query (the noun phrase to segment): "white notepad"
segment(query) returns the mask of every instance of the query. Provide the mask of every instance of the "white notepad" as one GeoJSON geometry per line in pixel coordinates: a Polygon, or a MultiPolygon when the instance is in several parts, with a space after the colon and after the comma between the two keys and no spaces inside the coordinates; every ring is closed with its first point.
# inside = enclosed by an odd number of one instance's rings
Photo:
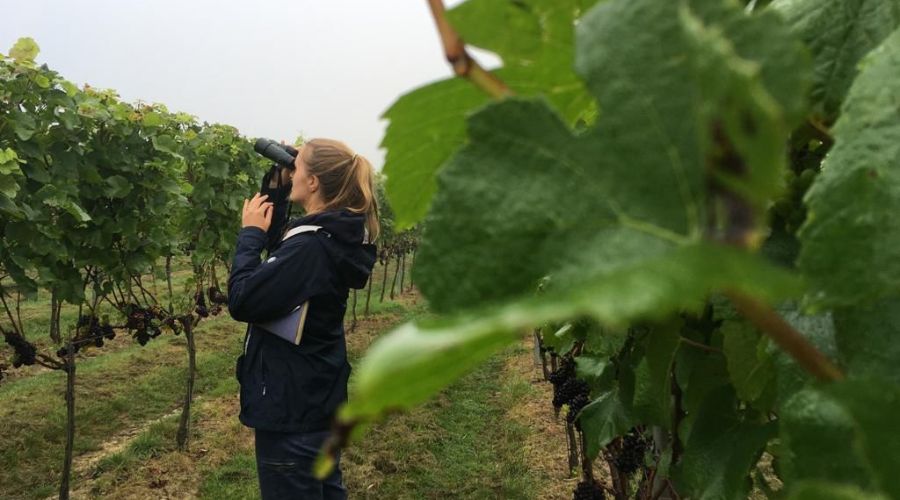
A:
{"type": "Polygon", "coordinates": [[[271,321],[259,323],[254,323],[254,326],[261,328],[295,345],[299,345],[309,306],[309,301],[306,301],[286,315],[271,321]]]}

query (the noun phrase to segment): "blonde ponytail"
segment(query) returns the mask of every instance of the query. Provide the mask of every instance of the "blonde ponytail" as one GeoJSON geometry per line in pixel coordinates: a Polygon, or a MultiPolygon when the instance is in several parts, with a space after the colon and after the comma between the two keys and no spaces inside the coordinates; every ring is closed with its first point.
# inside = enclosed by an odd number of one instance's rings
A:
{"type": "Polygon", "coordinates": [[[309,169],[309,173],[318,177],[322,189],[326,210],[346,209],[354,213],[366,214],[366,230],[368,242],[374,242],[380,233],[378,207],[375,191],[375,181],[374,168],[366,158],[354,152],[341,141],[330,139],[317,138],[304,143],[302,150],[302,159],[309,169]]]}

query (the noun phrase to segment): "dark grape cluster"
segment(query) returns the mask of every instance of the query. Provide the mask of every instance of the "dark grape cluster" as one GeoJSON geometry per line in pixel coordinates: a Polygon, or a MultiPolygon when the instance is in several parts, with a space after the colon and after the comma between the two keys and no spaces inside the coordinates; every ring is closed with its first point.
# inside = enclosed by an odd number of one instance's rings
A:
{"type": "Polygon", "coordinates": [[[585,382],[573,377],[565,382],[555,391],[554,398],[554,406],[559,407],[567,404],[571,405],[575,400],[582,396],[586,397],[589,393],[589,387],[585,382]]]}
{"type": "Polygon", "coordinates": [[[212,286],[208,291],[211,296],[210,301],[214,304],[212,308],[208,308],[206,302],[204,294],[199,290],[195,295],[195,313],[202,318],[206,318],[212,315],[214,316],[219,314],[222,310],[221,303],[216,300],[224,300],[224,303],[227,303],[227,298],[212,286]],[[219,293],[213,298],[212,290],[214,290],[219,293]]]}
{"type": "Polygon", "coordinates": [[[182,330],[182,324],[178,318],[174,316],[167,316],[163,321],[163,325],[171,329],[176,336],[180,334],[182,330]]]}
{"type": "Polygon", "coordinates": [[[590,389],[587,383],[576,378],[574,357],[563,357],[559,367],[554,372],[550,374],[549,379],[554,388],[553,403],[554,407],[558,409],[567,404],[569,408],[566,418],[569,423],[575,423],[575,418],[580,410],[589,403],[589,397],[590,389]]]}
{"type": "Polygon", "coordinates": [[[136,304],[130,304],[128,307],[128,313],[126,321],[126,328],[133,331],[132,336],[139,344],[143,346],[147,344],[149,340],[158,337],[162,333],[160,326],[167,315],[162,309],[157,306],[153,306],[148,308],[144,308],[136,304]]]}
{"type": "Polygon", "coordinates": [[[21,336],[14,332],[4,332],[5,342],[12,347],[14,351],[13,364],[13,368],[18,368],[23,365],[34,365],[37,352],[36,347],[21,336]]]}
{"type": "Polygon", "coordinates": [[[638,470],[644,464],[644,457],[649,445],[648,440],[636,428],[632,428],[623,438],[621,448],[615,456],[614,463],[618,471],[628,476],[638,470]]]}
{"type": "Polygon", "coordinates": [[[581,480],[574,491],[573,498],[575,500],[605,500],[605,493],[601,484],[595,480],[590,482],[581,480]]]}
{"type": "MultiPolygon", "coordinates": [[[[104,346],[104,340],[110,340],[114,339],[116,335],[114,330],[106,317],[100,318],[94,315],[87,315],[81,314],[76,324],[76,333],[72,340],[72,348],[75,354],[83,347],[89,345],[100,347],[104,346]]],[[[66,357],[68,354],[68,347],[63,347],[58,350],[56,354],[60,357],[66,357]]]]}
{"type": "Polygon", "coordinates": [[[568,412],[566,416],[567,420],[570,424],[575,424],[580,430],[580,423],[576,422],[575,419],[580,411],[590,402],[589,395],[589,390],[586,383],[585,386],[585,390],[577,394],[573,399],[568,402],[569,408],[568,412]]]}
{"type": "Polygon", "coordinates": [[[200,290],[195,295],[195,313],[202,318],[206,318],[210,315],[206,303],[204,295],[200,290]]]}
{"type": "Polygon", "coordinates": [[[227,296],[216,286],[210,286],[207,291],[207,293],[209,300],[212,304],[222,305],[227,304],[228,300],[227,296]]]}
{"type": "Polygon", "coordinates": [[[575,362],[573,358],[568,357],[564,357],[555,371],[550,374],[549,381],[555,386],[560,385],[569,379],[575,377],[575,362]]]}

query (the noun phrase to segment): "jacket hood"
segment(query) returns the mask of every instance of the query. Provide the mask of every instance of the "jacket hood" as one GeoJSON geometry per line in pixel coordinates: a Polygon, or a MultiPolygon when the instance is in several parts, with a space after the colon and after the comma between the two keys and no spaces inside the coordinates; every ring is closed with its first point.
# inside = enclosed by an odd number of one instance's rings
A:
{"type": "Polygon", "coordinates": [[[304,216],[291,222],[288,229],[303,225],[314,225],[323,227],[320,231],[326,232],[328,236],[328,242],[325,246],[337,268],[340,278],[347,287],[359,289],[364,288],[376,261],[376,248],[374,244],[364,243],[366,216],[343,209],[321,212],[304,216]]]}

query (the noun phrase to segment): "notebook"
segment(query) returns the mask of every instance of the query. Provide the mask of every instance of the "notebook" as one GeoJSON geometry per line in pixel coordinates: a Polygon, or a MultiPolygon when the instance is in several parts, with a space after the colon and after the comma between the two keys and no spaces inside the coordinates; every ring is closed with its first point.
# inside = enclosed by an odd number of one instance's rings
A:
{"type": "Polygon", "coordinates": [[[267,322],[254,323],[254,326],[261,328],[295,345],[299,345],[301,338],[305,321],[309,306],[309,301],[306,301],[286,315],[267,322]]]}

